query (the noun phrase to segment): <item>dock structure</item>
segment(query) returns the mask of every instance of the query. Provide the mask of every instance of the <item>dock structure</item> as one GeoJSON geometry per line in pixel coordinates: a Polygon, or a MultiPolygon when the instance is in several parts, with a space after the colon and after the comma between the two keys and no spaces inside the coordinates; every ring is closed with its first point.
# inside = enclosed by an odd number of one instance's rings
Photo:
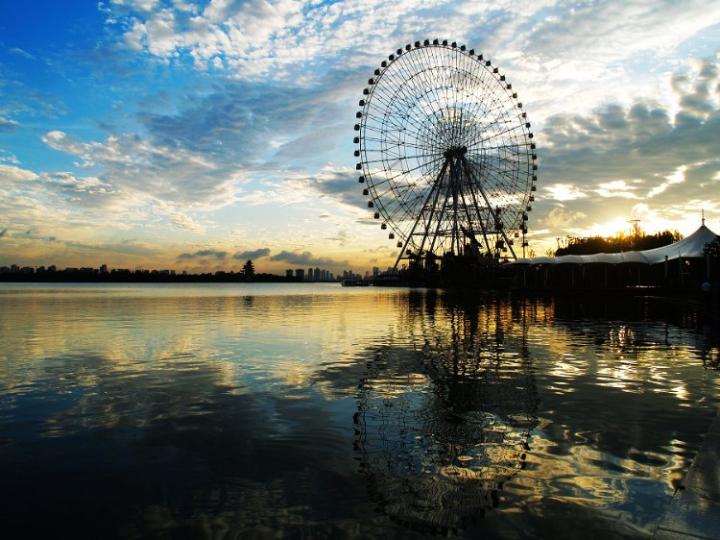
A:
{"type": "Polygon", "coordinates": [[[655,531],[654,540],[712,540],[720,538],[720,414],[712,423],[701,448],[690,468],[683,484],[683,488],[676,491],[668,510],[655,531]]]}

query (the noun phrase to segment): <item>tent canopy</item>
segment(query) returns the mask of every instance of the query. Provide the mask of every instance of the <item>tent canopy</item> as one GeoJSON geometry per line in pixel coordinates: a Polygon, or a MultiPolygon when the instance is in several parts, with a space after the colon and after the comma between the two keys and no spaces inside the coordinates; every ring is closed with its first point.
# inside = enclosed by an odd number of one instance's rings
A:
{"type": "Polygon", "coordinates": [[[513,264],[527,264],[531,265],[548,264],[591,264],[595,263],[616,264],[626,263],[655,264],[661,263],[666,260],[674,260],[680,258],[700,258],[704,256],[703,250],[705,246],[719,237],[703,224],[694,233],[683,239],[666,246],[643,251],[633,251],[618,253],[602,253],[587,255],[567,255],[555,257],[541,257],[517,259],[513,264]]]}

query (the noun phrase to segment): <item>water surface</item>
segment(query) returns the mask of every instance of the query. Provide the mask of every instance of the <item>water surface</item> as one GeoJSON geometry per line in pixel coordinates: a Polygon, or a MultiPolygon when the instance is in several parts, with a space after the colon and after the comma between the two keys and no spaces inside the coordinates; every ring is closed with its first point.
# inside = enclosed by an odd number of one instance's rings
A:
{"type": "Polygon", "coordinates": [[[577,538],[649,538],[696,453],[718,405],[718,321],[701,305],[648,298],[524,299],[478,294],[453,295],[421,290],[340,287],[332,284],[82,285],[9,284],[0,286],[0,426],[1,528],[63,537],[144,538],[195,537],[220,538],[410,538],[436,535],[493,538],[577,538]]]}

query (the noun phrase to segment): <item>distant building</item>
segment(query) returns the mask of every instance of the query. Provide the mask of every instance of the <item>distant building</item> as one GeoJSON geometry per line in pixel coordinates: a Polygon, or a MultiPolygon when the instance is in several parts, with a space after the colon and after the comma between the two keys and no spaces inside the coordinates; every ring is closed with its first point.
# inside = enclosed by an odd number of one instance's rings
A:
{"type": "Polygon", "coordinates": [[[293,278],[293,270],[291,269],[286,269],[286,277],[289,281],[290,280],[293,278]]]}
{"type": "Polygon", "coordinates": [[[300,268],[295,270],[295,276],[298,281],[304,281],[305,275],[305,270],[300,268]]]}
{"type": "Polygon", "coordinates": [[[102,264],[100,267],[100,274],[107,274],[108,272],[108,268],[106,264],[102,264]]]}
{"type": "Polygon", "coordinates": [[[373,277],[377,277],[379,275],[380,271],[379,267],[373,267],[372,269],[372,273],[373,277]]]}

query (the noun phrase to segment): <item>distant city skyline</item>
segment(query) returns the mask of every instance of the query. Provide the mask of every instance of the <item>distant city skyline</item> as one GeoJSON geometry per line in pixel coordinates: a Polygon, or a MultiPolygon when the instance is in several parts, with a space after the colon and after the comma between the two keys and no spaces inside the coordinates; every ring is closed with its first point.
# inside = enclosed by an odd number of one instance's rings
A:
{"type": "Polygon", "coordinates": [[[351,267],[364,272],[393,265],[397,248],[370,213],[355,176],[352,139],[358,100],[372,70],[396,47],[427,37],[449,38],[476,48],[503,70],[522,99],[538,143],[538,190],[529,223],[530,248],[542,255],[565,235],[611,234],[631,227],[629,220],[638,219],[645,230],[676,229],[687,235],[698,227],[703,209],[710,229],[720,228],[720,3],[703,1],[542,2],[369,1],[365,2],[118,0],[98,2],[43,2],[6,2],[0,10],[0,265],[96,267],[103,263],[118,268],[176,269],[191,272],[239,271],[248,258],[261,270],[283,276],[288,268],[322,268],[337,274],[351,267]]]}
{"type": "MultiPolygon", "coordinates": [[[[166,268],[154,269],[146,268],[141,265],[135,268],[117,268],[111,267],[106,264],[102,264],[97,267],[87,266],[80,267],[60,266],[53,264],[36,266],[22,265],[14,263],[6,265],[0,265],[0,275],[14,274],[21,275],[44,275],[54,273],[73,273],[99,275],[137,273],[150,272],[155,274],[171,276],[210,274],[245,274],[245,266],[253,260],[248,260],[243,264],[243,268],[237,272],[233,269],[217,270],[213,272],[190,272],[173,268],[166,268]]],[[[332,271],[316,267],[310,268],[286,269],[284,274],[286,278],[297,281],[335,281],[345,278],[360,277],[364,275],[350,270],[345,270],[336,276],[332,271]]],[[[376,267],[371,271],[365,271],[364,276],[376,275],[380,270],[376,267]]],[[[272,274],[256,268],[253,274],[272,274]]],[[[281,273],[271,275],[282,277],[281,273]]]]}

